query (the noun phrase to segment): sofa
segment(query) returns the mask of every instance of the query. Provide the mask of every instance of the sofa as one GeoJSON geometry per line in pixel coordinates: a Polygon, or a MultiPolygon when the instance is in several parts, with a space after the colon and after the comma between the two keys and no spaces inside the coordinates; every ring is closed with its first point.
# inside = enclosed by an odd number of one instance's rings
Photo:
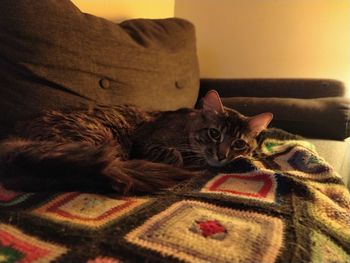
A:
{"type": "Polygon", "coordinates": [[[143,262],[350,262],[350,193],[344,184],[349,184],[349,99],[345,98],[345,86],[337,80],[319,79],[201,79],[196,50],[195,26],[190,22],[180,18],[127,20],[117,24],[102,18],[83,13],[69,0],[15,0],[1,0],[0,5],[0,111],[0,139],[16,134],[19,124],[41,114],[43,110],[91,109],[98,105],[135,104],[148,110],[173,110],[183,107],[194,107],[208,90],[217,89],[225,105],[250,116],[267,110],[275,115],[270,127],[259,136],[255,156],[239,158],[223,169],[211,171],[203,177],[190,179],[171,188],[141,195],[118,195],[114,193],[60,192],[17,192],[0,185],[0,262],[86,262],[90,263],[143,262]]]}

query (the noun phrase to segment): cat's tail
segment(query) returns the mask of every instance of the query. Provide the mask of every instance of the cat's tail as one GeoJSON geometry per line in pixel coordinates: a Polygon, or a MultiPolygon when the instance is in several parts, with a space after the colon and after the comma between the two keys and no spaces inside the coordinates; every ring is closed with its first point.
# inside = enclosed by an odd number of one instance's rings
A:
{"type": "Polygon", "coordinates": [[[161,163],[156,163],[144,160],[129,160],[125,161],[115,160],[103,170],[103,174],[113,179],[113,188],[118,192],[150,192],[168,188],[173,186],[184,180],[199,176],[201,172],[190,171],[167,164],[161,163]]]}
{"type": "Polygon", "coordinates": [[[98,189],[100,188],[113,189],[119,193],[136,192],[150,192],[168,188],[182,181],[199,175],[199,173],[185,170],[171,165],[159,163],[155,163],[143,160],[124,160],[119,154],[121,151],[113,141],[98,145],[91,144],[90,142],[64,142],[60,143],[49,141],[39,141],[17,138],[13,138],[0,142],[0,181],[4,186],[12,189],[26,191],[53,190],[57,189],[62,190],[98,189]]]}

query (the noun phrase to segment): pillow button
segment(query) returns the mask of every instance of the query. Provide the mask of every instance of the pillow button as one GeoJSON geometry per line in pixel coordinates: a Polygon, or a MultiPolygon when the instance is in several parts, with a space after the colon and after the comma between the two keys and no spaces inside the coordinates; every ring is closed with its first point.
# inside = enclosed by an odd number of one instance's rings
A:
{"type": "Polygon", "coordinates": [[[99,83],[101,88],[106,89],[110,88],[110,81],[108,79],[104,78],[100,80],[99,83]]]}
{"type": "Polygon", "coordinates": [[[178,89],[183,89],[185,86],[185,82],[181,80],[175,82],[175,87],[178,89]]]}

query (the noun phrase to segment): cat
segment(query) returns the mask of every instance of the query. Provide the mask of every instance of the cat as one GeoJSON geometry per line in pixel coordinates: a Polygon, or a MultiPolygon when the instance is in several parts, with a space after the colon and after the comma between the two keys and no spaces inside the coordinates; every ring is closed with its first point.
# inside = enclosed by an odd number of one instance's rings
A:
{"type": "Polygon", "coordinates": [[[255,138],[262,130],[266,129],[273,117],[271,113],[264,113],[251,117],[246,117],[234,110],[224,107],[217,92],[212,90],[204,96],[200,107],[196,109],[184,108],[173,111],[145,111],[133,105],[111,106],[99,106],[91,110],[66,112],[58,111],[50,111],[22,126],[15,137],[10,137],[0,142],[0,182],[5,188],[21,191],[83,190],[100,189],[125,194],[131,192],[150,192],[168,188],[182,181],[199,175],[209,167],[223,167],[239,156],[251,154],[256,146],[255,138]]]}

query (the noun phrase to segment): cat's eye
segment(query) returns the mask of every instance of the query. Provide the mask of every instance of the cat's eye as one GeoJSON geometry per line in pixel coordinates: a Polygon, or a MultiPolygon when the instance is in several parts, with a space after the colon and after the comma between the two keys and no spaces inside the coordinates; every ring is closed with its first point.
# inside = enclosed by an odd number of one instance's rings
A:
{"type": "Polygon", "coordinates": [[[215,141],[219,141],[221,137],[221,132],[218,130],[214,128],[209,128],[208,131],[208,135],[211,139],[215,141]]]}
{"type": "Polygon", "coordinates": [[[248,145],[245,141],[241,139],[236,139],[238,140],[233,141],[231,147],[235,150],[245,150],[248,146],[248,145]]]}

